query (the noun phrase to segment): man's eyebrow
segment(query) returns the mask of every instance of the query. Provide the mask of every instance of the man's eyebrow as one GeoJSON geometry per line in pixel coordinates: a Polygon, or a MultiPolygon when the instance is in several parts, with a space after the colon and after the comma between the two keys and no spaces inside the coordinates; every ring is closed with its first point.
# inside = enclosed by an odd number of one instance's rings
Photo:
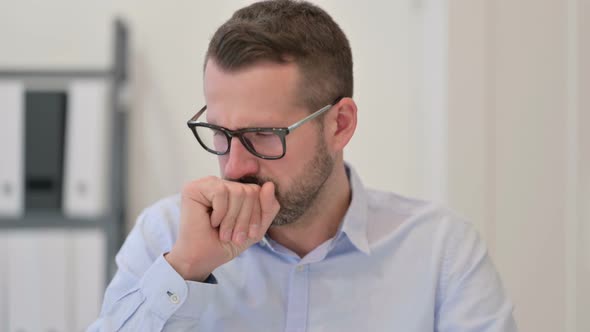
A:
{"type": "Polygon", "coordinates": [[[239,127],[231,128],[225,126],[220,124],[214,119],[210,120],[206,117],[205,122],[213,125],[225,128],[231,130],[238,130],[254,128],[284,128],[287,126],[282,126],[275,124],[259,124],[253,123],[255,124],[240,125],[239,127]]]}

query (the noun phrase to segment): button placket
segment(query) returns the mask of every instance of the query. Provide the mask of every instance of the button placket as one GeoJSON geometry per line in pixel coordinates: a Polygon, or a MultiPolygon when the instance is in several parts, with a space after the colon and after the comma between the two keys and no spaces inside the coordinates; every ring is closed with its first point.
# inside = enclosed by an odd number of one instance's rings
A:
{"type": "Polygon", "coordinates": [[[304,332],[307,326],[309,305],[309,297],[308,299],[309,285],[308,264],[301,264],[293,267],[288,289],[288,295],[285,332],[304,332]]]}

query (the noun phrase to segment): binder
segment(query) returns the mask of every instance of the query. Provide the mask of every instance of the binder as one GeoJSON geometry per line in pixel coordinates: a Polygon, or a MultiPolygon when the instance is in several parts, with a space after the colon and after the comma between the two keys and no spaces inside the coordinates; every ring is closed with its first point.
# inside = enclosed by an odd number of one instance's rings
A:
{"type": "Polygon", "coordinates": [[[24,129],[25,133],[24,168],[24,204],[26,212],[34,211],[62,211],[63,159],[65,118],[67,103],[67,97],[65,91],[25,91],[25,120],[24,129]]]}
{"type": "Polygon", "coordinates": [[[68,104],[66,124],[66,129],[64,177],[64,199],[63,206],[64,214],[70,217],[90,218],[103,216],[107,213],[108,203],[109,171],[110,159],[109,147],[111,136],[111,130],[110,121],[108,83],[103,79],[86,79],[72,81],[68,89],[68,104]]]}
{"type": "Polygon", "coordinates": [[[24,212],[23,168],[24,124],[24,86],[22,82],[11,80],[0,80],[0,221],[2,217],[20,217],[24,212]]]}

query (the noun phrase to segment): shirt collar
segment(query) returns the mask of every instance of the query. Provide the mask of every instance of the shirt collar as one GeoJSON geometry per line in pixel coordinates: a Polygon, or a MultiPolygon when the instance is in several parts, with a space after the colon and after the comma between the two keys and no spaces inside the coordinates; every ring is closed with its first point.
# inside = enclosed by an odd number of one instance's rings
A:
{"type": "MultiPolygon", "coordinates": [[[[347,211],[336,235],[334,239],[338,240],[342,233],[346,235],[351,243],[360,251],[368,255],[370,251],[367,234],[367,215],[368,208],[367,193],[365,188],[355,170],[345,161],[345,167],[351,190],[351,200],[347,211]]],[[[258,244],[265,245],[274,250],[266,234],[258,244]]]]}
{"type": "Polygon", "coordinates": [[[368,214],[368,206],[367,193],[363,184],[360,178],[354,169],[347,163],[345,163],[346,170],[349,180],[351,191],[351,201],[348,209],[341,224],[341,230],[348,238],[357,249],[368,255],[370,251],[367,234],[368,214]]]}

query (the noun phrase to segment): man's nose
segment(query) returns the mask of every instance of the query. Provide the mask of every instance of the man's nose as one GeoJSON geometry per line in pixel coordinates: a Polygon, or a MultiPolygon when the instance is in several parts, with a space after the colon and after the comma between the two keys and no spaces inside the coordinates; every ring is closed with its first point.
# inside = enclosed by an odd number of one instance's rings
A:
{"type": "Polygon", "coordinates": [[[223,156],[226,158],[223,168],[224,172],[224,177],[228,179],[238,179],[244,176],[257,174],[259,169],[258,158],[248,151],[237,136],[231,139],[231,145],[230,150],[227,155],[223,156]]]}

